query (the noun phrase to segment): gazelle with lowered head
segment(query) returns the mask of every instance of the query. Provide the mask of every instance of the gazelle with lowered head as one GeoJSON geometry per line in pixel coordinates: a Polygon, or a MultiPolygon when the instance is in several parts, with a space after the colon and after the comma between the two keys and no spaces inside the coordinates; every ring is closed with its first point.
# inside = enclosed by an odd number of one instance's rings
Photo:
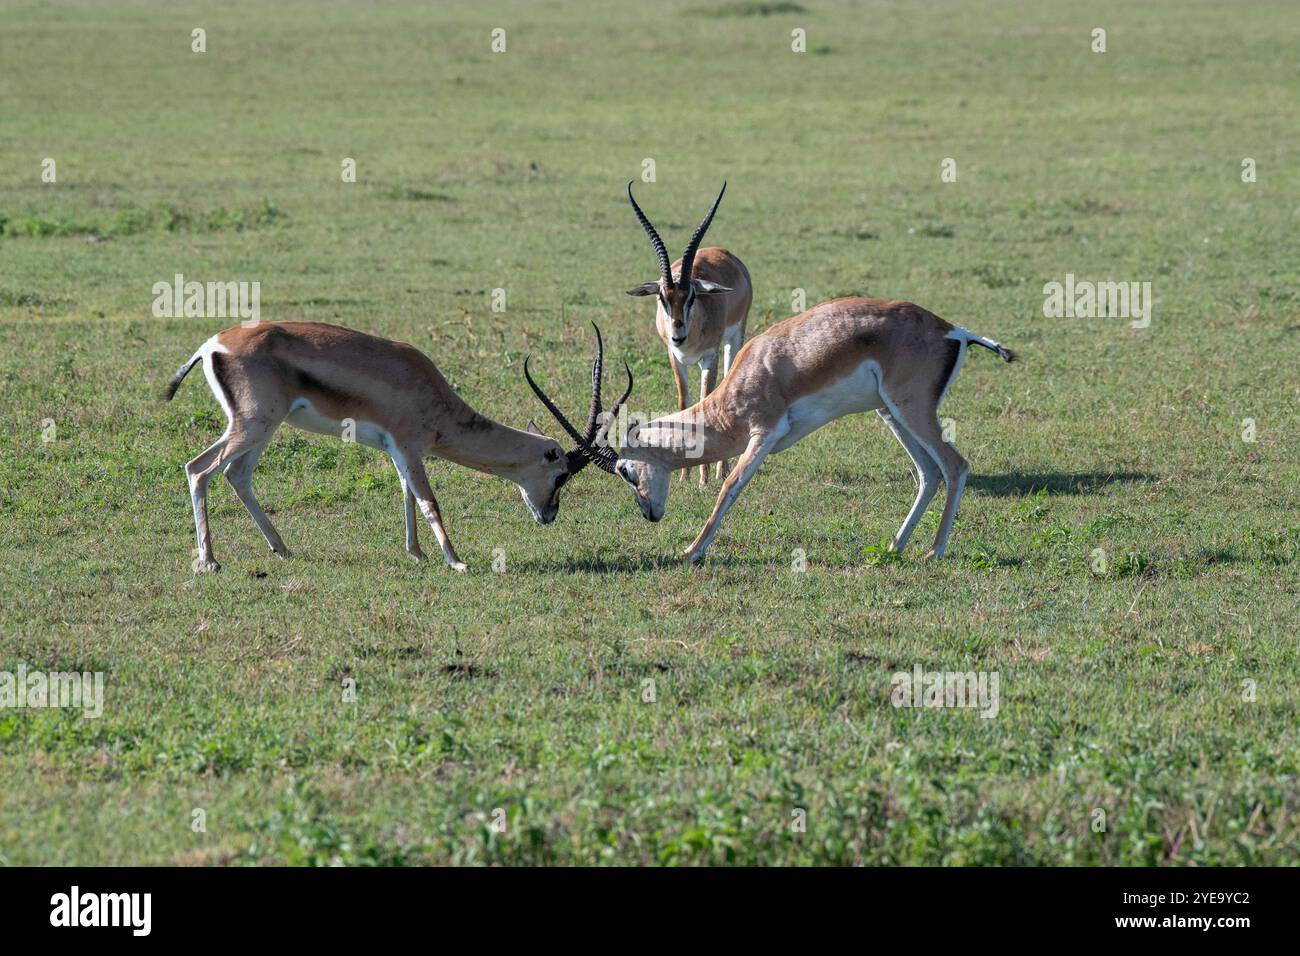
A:
{"type": "Polygon", "coordinates": [[[902,551],[942,480],[948,493],[930,558],[944,555],[968,472],[967,462],[943,436],[936,410],[960,370],[970,344],[992,350],[1009,363],[1015,355],[996,342],[954,325],[909,302],[839,297],[775,325],[746,343],[719,388],[688,410],[654,420],[630,432],[620,452],[580,436],[530,378],[531,386],[587,456],[603,470],[618,476],[631,487],[645,519],[658,522],[664,514],[672,471],[691,459],[709,462],[739,455],[736,465],[725,481],[709,519],[684,554],[690,562],[702,561],[728,509],[768,455],[784,450],[823,425],[848,414],[876,410],[914,462],[919,486],[915,501],[890,545],[902,551]]]}
{"type": "MultiPolygon", "coordinates": [[[[197,537],[196,571],[217,571],[206,512],[209,479],[223,471],[274,552],[284,558],[289,552],[252,491],[252,476],[260,457],[280,423],[319,433],[343,437],[351,426],[356,442],[384,451],[391,459],[401,481],[405,510],[406,550],[419,560],[424,557],[418,541],[415,514],[417,504],[433,531],[448,565],[459,572],[467,569],[452,547],[422,462],[426,454],[515,482],[536,522],[548,525],[557,515],[560,489],[590,458],[578,449],[567,453],[530,423],[528,432],[513,429],[480,415],[455,392],[432,361],[415,347],[327,323],[285,322],[227,328],[206,341],[174,377],[163,396],[170,401],[187,373],[200,362],[210,387],[230,421],[220,439],[186,465],[197,537]]],[[[601,414],[599,380],[595,380],[586,437],[594,442],[601,414]]],[[[602,359],[599,338],[596,363],[602,359]]]]}
{"type": "MultiPolygon", "coordinates": [[[[752,300],[752,286],[746,266],[733,254],[719,247],[698,248],[726,191],[725,181],[707,214],[692,235],[683,256],[671,265],[665,244],[632,195],[632,183],[628,184],[628,197],[637,218],[653,245],[661,271],[658,279],[628,290],[628,296],[657,296],[656,327],[668,350],[675,380],[679,411],[691,405],[687,368],[697,364],[701,371],[700,398],[706,398],[714,389],[720,365],[723,379],[743,344],[748,313],[752,300]]],[[[707,481],[707,465],[700,464],[699,478],[701,485],[707,481]]],[[[717,477],[725,475],[726,461],[717,462],[717,477]]],[[[684,480],[688,469],[681,469],[684,480]]]]}

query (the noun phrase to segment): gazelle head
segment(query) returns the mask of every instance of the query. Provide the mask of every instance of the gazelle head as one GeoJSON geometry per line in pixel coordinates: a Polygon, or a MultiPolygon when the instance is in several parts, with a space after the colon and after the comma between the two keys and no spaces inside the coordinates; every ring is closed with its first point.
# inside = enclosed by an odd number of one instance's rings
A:
{"type": "MultiPolygon", "coordinates": [[[[538,517],[543,524],[553,519],[558,506],[558,493],[561,486],[589,463],[594,463],[603,470],[612,472],[612,451],[599,436],[604,417],[601,396],[601,385],[603,374],[603,342],[599,327],[593,323],[597,341],[592,370],[592,397],[585,431],[580,434],[530,375],[529,364],[530,356],[525,358],[524,373],[529,385],[540,400],[575,443],[575,448],[557,459],[563,474],[555,479],[549,498],[532,499],[527,485],[519,481],[526,502],[537,517],[539,509],[534,505],[534,500],[546,500],[550,518],[538,517]]],[[[633,387],[632,373],[625,363],[628,382],[625,391],[616,403],[611,417],[617,417],[619,409],[627,400],[633,387]]]]}
{"type": "Polygon", "coordinates": [[[693,233],[682,257],[678,278],[674,280],[671,269],[670,257],[662,240],[633,197],[631,181],[627,189],[629,200],[640,223],[652,243],[659,262],[660,276],[658,280],[644,283],[626,292],[632,296],[657,296],[659,310],[664,314],[672,343],[679,347],[686,343],[690,330],[690,314],[697,296],[731,292],[730,288],[692,276],[696,253],[727,187],[725,182],[705,217],[693,233]]]}
{"type": "Polygon", "coordinates": [[[670,488],[672,470],[654,459],[652,451],[649,447],[630,442],[614,463],[614,473],[630,486],[634,493],[638,505],[644,517],[651,522],[658,522],[663,517],[670,488]]]}
{"type": "MultiPolygon", "coordinates": [[[[590,461],[602,470],[623,480],[631,487],[644,517],[654,523],[663,518],[670,485],[671,469],[658,460],[654,450],[658,440],[672,435],[671,425],[666,433],[653,422],[630,433],[621,454],[615,453],[606,440],[598,439],[601,413],[599,392],[602,358],[601,336],[597,327],[597,355],[593,367],[593,401],[586,434],[581,436],[530,375],[525,360],[525,374],[535,394],[577,444],[577,448],[568,454],[574,461],[574,472],[590,461]]],[[[628,369],[628,386],[616,405],[611,418],[616,418],[632,389],[632,375],[628,369]]]]}
{"type": "Polygon", "coordinates": [[[530,420],[526,433],[536,438],[535,446],[530,444],[523,459],[516,467],[511,479],[519,488],[524,501],[536,522],[543,525],[553,522],[558,514],[560,491],[572,473],[568,458],[558,443],[542,434],[535,424],[530,420]]]}

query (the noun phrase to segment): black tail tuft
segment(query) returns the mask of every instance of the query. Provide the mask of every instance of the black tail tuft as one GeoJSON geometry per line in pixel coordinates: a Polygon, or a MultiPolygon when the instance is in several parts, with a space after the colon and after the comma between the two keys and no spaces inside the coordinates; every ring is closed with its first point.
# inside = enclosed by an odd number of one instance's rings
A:
{"type": "Polygon", "coordinates": [[[169,383],[163,393],[162,398],[163,402],[168,402],[172,400],[182,382],[193,366],[200,361],[200,355],[195,355],[186,365],[179,369],[175,376],[169,383]]]}
{"type": "Polygon", "coordinates": [[[994,352],[1004,361],[1010,363],[1016,361],[1016,355],[1012,350],[1008,349],[996,342],[972,334],[968,340],[969,344],[974,344],[994,352]]]}

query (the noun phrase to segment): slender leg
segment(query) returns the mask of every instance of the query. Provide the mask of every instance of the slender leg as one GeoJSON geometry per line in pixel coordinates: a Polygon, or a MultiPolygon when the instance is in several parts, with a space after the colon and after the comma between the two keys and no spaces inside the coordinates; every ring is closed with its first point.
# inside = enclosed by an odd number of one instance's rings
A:
{"type": "Polygon", "coordinates": [[[228,463],[224,472],[227,479],[263,534],[273,552],[283,558],[288,558],[290,554],[256,497],[252,485],[252,476],[262,454],[269,443],[269,438],[246,452],[240,457],[228,463]]]}
{"type": "Polygon", "coordinates": [[[198,554],[193,566],[197,573],[218,571],[221,567],[214,557],[208,521],[206,496],[211,477],[233,460],[237,459],[253,448],[267,440],[269,433],[264,426],[246,422],[232,421],[225,434],[215,443],[186,465],[196,529],[196,537],[198,554]]]}
{"type": "Polygon", "coordinates": [[[425,560],[425,555],[420,546],[418,540],[417,526],[415,518],[415,500],[407,480],[402,474],[402,470],[394,458],[393,464],[400,478],[404,504],[405,531],[406,537],[406,551],[419,561],[425,560]]]}
{"type": "Polygon", "coordinates": [[[967,478],[969,469],[968,463],[958,455],[960,466],[955,468],[950,465],[945,477],[947,488],[947,496],[939,527],[934,544],[926,556],[927,559],[941,558],[944,554],[967,478]]]}
{"type": "Polygon", "coordinates": [[[944,441],[935,405],[907,404],[891,404],[886,396],[886,403],[895,419],[924,449],[934,459],[943,475],[947,494],[938,532],[932,547],[926,556],[926,560],[943,557],[969,470],[968,464],[952,445],[944,441]]]}
{"type": "Polygon", "coordinates": [[[693,542],[683,554],[689,563],[697,563],[702,561],[722,519],[772,449],[788,430],[788,424],[783,418],[776,429],[765,434],[752,436],[748,445],[737,461],[736,467],[725,480],[711,515],[693,542]]]}
{"type": "MultiPolygon", "coordinates": [[[[670,363],[673,371],[679,411],[684,410],[690,406],[689,384],[686,375],[685,367],[678,360],[670,348],[669,353],[670,363]]],[[[684,467],[680,470],[679,481],[685,481],[688,476],[689,469],[684,467]]]]}
{"type": "MultiPolygon", "coordinates": [[[[700,361],[701,377],[701,401],[705,398],[714,390],[716,375],[717,351],[708,354],[700,361]]],[[[702,463],[699,467],[699,483],[702,488],[707,485],[709,466],[702,463]]]]}
{"type": "MultiPolygon", "coordinates": [[[[729,373],[733,357],[740,349],[744,336],[744,320],[738,326],[733,326],[731,331],[727,333],[722,349],[722,366],[719,381],[724,381],[729,373]]],[[[716,463],[715,477],[720,480],[726,477],[729,470],[729,464],[727,460],[723,460],[716,463]]]]}
{"type": "Polygon", "coordinates": [[[384,452],[389,455],[398,475],[402,490],[406,541],[406,551],[417,560],[424,560],[425,556],[418,542],[417,527],[415,515],[415,500],[397,458],[393,453],[394,446],[390,436],[385,432],[381,432],[377,435],[359,435],[356,441],[367,446],[384,452]]]}
{"type": "Polygon", "coordinates": [[[211,464],[226,446],[229,434],[228,429],[226,434],[210,447],[190,461],[186,466],[196,532],[197,557],[193,567],[196,573],[219,571],[220,566],[213,556],[206,501],[207,486],[213,469],[211,464]]]}
{"type": "Polygon", "coordinates": [[[937,491],[941,473],[937,463],[917,440],[886,410],[880,409],[878,413],[911,458],[916,470],[918,489],[916,498],[901,527],[891,540],[889,549],[902,552],[908,542],[919,520],[937,491]]]}
{"type": "Polygon", "coordinates": [[[443,524],[438,506],[428,482],[419,450],[409,449],[394,450],[392,456],[395,464],[403,478],[408,489],[430,525],[441,548],[448,566],[461,573],[469,568],[456,554],[443,524]]]}
{"type": "Polygon", "coordinates": [[[420,548],[420,538],[415,521],[415,497],[411,492],[411,487],[402,473],[402,466],[393,458],[393,466],[398,474],[398,478],[402,483],[402,511],[406,518],[407,540],[407,554],[419,561],[424,561],[424,549],[420,548]]]}

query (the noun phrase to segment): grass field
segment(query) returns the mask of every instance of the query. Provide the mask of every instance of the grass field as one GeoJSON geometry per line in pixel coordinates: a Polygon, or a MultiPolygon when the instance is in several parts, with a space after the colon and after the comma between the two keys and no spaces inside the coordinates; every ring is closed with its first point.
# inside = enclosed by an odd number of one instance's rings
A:
{"type": "Polygon", "coordinates": [[[0,41],[0,667],[105,672],[105,711],[0,709],[0,863],[524,863],[1295,864],[1300,836],[1299,588],[1300,112],[1294,73],[1300,14],[1291,3],[1041,3],[731,2],[615,3],[100,3],[10,0],[0,41]],[[225,420],[199,375],[168,406],[157,395],[179,365],[228,319],[153,317],[156,281],[260,281],[262,318],[333,321],[417,344],[480,412],[519,428],[531,417],[556,434],[521,377],[522,355],[532,349],[552,393],[580,412],[594,319],[637,376],[637,409],[672,410],[672,377],[646,301],[622,295],[656,269],[622,192],[650,157],[658,173],[638,194],[677,254],[722,179],[731,185],[708,239],[741,255],[755,280],[751,335],[790,313],[795,288],[812,303],[847,292],[910,300],[1019,351],[1015,366],[974,354],[943,408],[973,469],[946,561],[924,564],[936,506],[901,559],[880,553],[914,495],[909,460],[873,415],[839,421],[767,463],[731,512],[702,569],[677,560],[710,511],[717,488],[675,487],[662,523],[645,523],[626,488],[591,468],[570,484],[556,524],[537,528],[509,484],[435,462],[429,472],[468,575],[405,556],[398,481],[378,453],[285,428],[262,460],[257,488],[295,557],[275,559],[225,481],[213,482],[212,525],[221,574],[195,577],[184,463],[220,435],[225,420]],[[891,675],[914,667],[999,674],[999,715],[891,707],[891,675]],[[1066,277],[1153,283],[1153,320],[1043,317],[1043,285],[1066,277]],[[207,53],[190,52],[192,28],[207,29],[207,53]],[[1092,28],[1107,29],[1107,53],[1090,51],[1092,28]],[[341,183],[342,159],[356,159],[357,183],[341,183]],[[791,52],[792,29],[807,30],[807,53],[791,52]]]}

